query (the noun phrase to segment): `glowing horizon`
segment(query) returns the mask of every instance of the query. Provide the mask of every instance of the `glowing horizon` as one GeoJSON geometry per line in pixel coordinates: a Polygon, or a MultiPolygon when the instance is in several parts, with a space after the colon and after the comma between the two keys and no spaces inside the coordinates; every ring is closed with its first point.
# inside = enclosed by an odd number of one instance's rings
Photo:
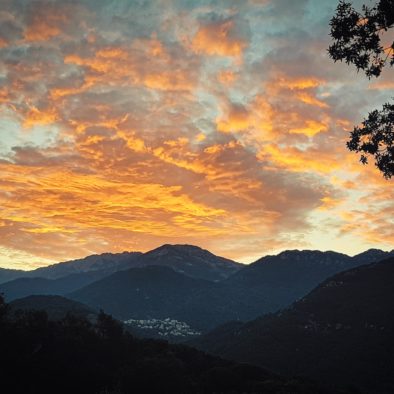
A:
{"type": "Polygon", "coordinates": [[[385,180],[373,165],[361,166],[356,155],[347,151],[345,144],[351,127],[392,97],[391,70],[386,70],[379,79],[371,81],[344,64],[333,64],[327,55],[329,22],[338,0],[322,1],[251,0],[245,1],[174,0],[170,1],[99,0],[14,2],[7,0],[0,5],[0,267],[28,269],[106,252],[147,251],[164,244],[193,244],[230,259],[247,262],[288,249],[332,250],[353,255],[371,248],[394,250],[394,200],[393,181],[385,180]]]}

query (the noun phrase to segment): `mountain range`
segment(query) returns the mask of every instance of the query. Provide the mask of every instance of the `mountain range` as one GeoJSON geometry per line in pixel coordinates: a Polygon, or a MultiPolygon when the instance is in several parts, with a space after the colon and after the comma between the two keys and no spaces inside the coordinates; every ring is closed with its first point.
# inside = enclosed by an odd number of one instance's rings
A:
{"type": "MultiPolygon", "coordinates": [[[[131,319],[170,318],[185,322],[195,329],[204,332],[230,320],[248,321],[264,314],[278,311],[304,296],[320,283],[335,273],[361,265],[368,261],[367,255],[374,259],[389,255],[385,252],[370,251],[353,257],[334,252],[304,251],[285,251],[277,256],[265,257],[239,270],[224,280],[216,282],[187,277],[181,273],[155,266],[131,269],[113,274],[82,288],[70,293],[68,297],[96,308],[102,308],[122,320],[131,319]]],[[[177,248],[171,246],[171,251],[177,248]]],[[[165,255],[170,258],[169,252],[165,255]]]]}
{"type": "Polygon", "coordinates": [[[37,318],[42,325],[45,321],[43,316],[33,311],[43,310],[55,326],[63,327],[61,321],[78,323],[80,318],[92,322],[99,316],[96,311],[103,309],[125,323],[124,327],[134,335],[169,339],[178,342],[192,338],[188,344],[208,353],[238,362],[256,365],[291,380],[293,376],[316,380],[331,392],[371,393],[388,394],[394,392],[394,379],[391,372],[394,365],[394,251],[388,252],[372,249],[352,257],[340,253],[303,250],[289,250],[274,256],[266,256],[249,265],[243,265],[214,255],[207,251],[191,245],[165,245],[146,253],[106,254],[54,265],[27,272],[13,271],[22,277],[0,284],[0,289],[11,302],[10,307],[15,320],[37,318]],[[70,314],[77,316],[75,320],[69,318],[70,314]],[[347,386],[350,390],[337,388],[347,386]]]}
{"type": "Polygon", "coordinates": [[[215,255],[198,247],[189,245],[165,245],[143,254],[134,252],[117,254],[106,254],[58,264],[28,272],[28,277],[24,277],[0,284],[0,292],[4,292],[8,301],[32,295],[63,295],[97,310],[101,308],[115,317],[122,320],[134,319],[169,318],[184,322],[199,331],[206,332],[223,323],[234,320],[247,321],[286,307],[309,292],[320,283],[335,273],[387,257],[394,253],[377,250],[370,250],[353,257],[334,252],[306,251],[285,251],[276,256],[266,256],[249,265],[243,265],[215,255]]]}
{"type": "Polygon", "coordinates": [[[244,266],[234,261],[221,257],[215,255],[208,251],[193,245],[171,245],[167,244],[159,247],[146,253],[136,252],[110,253],[105,253],[98,255],[93,255],[80,259],[63,262],[28,271],[0,268],[0,283],[4,283],[19,278],[34,278],[57,279],[71,275],[93,273],[93,272],[102,277],[106,276],[112,273],[133,268],[139,268],[152,265],[166,266],[171,268],[176,271],[192,277],[200,278],[214,281],[218,281],[226,278],[244,266]]]}
{"type": "Polygon", "coordinates": [[[116,254],[106,253],[99,255],[94,255],[81,259],[59,263],[29,271],[13,270],[0,268],[0,291],[6,294],[7,299],[10,300],[35,294],[41,294],[64,295],[114,273],[134,268],[141,268],[153,265],[167,267],[188,277],[201,278],[212,281],[218,281],[227,277],[241,268],[242,264],[217,256],[203,249],[189,245],[164,245],[158,248],[143,254],[139,252],[125,252],[116,254]]]}
{"type": "Polygon", "coordinates": [[[329,384],[353,386],[357,389],[367,393],[394,393],[394,377],[392,373],[394,364],[394,257],[380,262],[362,266],[336,274],[319,285],[306,296],[288,308],[274,314],[266,315],[248,323],[230,322],[195,340],[189,344],[200,349],[225,358],[266,367],[275,372],[291,376],[304,376],[329,384]]]}

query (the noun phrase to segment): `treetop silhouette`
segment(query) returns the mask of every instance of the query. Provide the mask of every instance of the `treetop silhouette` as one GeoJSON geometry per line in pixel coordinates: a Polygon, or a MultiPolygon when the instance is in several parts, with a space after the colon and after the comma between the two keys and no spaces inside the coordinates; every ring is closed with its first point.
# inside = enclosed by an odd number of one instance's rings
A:
{"type": "MultiPolygon", "coordinates": [[[[358,71],[363,70],[368,78],[379,77],[385,66],[394,67],[394,42],[384,45],[383,40],[385,32],[394,27],[394,0],[380,0],[372,8],[364,4],[361,12],[356,11],[350,2],[340,1],[335,14],[330,22],[331,30],[330,34],[334,41],[328,48],[329,55],[335,62],[344,61],[348,64],[353,64],[358,71]]],[[[360,161],[364,164],[368,163],[368,156],[374,156],[375,164],[382,173],[385,178],[391,178],[394,174],[394,105],[386,102],[381,110],[375,110],[369,113],[368,117],[359,126],[355,126],[350,135],[350,139],[347,143],[348,149],[361,154],[360,161]]]]}

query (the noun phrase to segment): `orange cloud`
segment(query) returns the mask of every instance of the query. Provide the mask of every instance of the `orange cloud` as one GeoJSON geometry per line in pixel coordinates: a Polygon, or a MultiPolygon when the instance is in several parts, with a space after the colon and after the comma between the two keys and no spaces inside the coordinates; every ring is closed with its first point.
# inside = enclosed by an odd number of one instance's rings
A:
{"type": "Polygon", "coordinates": [[[329,196],[326,196],[320,199],[321,203],[322,202],[321,206],[318,207],[319,210],[324,211],[331,210],[334,208],[335,208],[343,202],[343,199],[341,199],[333,198],[329,196]]]}
{"type": "Polygon", "coordinates": [[[3,87],[1,88],[0,89],[0,104],[7,103],[9,102],[9,92],[7,88],[3,87]]]}
{"type": "Polygon", "coordinates": [[[304,103],[322,108],[328,108],[328,104],[318,99],[312,95],[306,92],[302,91],[302,92],[297,93],[296,97],[301,101],[304,103]]]}
{"type": "Polygon", "coordinates": [[[38,125],[46,125],[51,124],[57,122],[58,116],[55,109],[40,110],[36,107],[32,106],[25,116],[24,118],[23,125],[24,128],[29,128],[38,125]]]}
{"type": "MultiPolygon", "coordinates": [[[[359,87],[353,83],[347,91],[347,75],[337,75],[316,66],[320,60],[318,52],[323,46],[319,37],[308,38],[307,30],[301,47],[289,33],[267,36],[266,46],[256,46],[244,57],[250,39],[261,43],[266,29],[255,33],[252,21],[255,5],[269,2],[249,0],[240,7],[225,7],[217,14],[217,4],[194,8],[186,13],[173,6],[164,14],[146,12],[135,6],[136,14],[118,15],[118,9],[96,15],[94,7],[79,13],[55,2],[34,3],[34,7],[19,7],[17,2],[8,2],[7,7],[16,7],[7,17],[8,29],[1,28],[10,47],[5,50],[1,72],[6,75],[0,93],[0,109],[6,133],[0,144],[0,265],[2,256],[16,256],[25,262],[29,259],[36,264],[94,253],[135,249],[146,250],[165,242],[193,243],[220,251],[230,257],[257,256],[275,248],[295,246],[308,247],[308,228],[318,228],[325,221],[335,221],[336,227],[355,235],[361,248],[367,238],[357,226],[363,221],[368,239],[378,243],[379,232],[385,242],[393,238],[390,229],[394,195],[373,166],[361,167],[354,155],[347,154],[344,143],[362,106],[371,98],[384,97],[376,90],[356,99],[357,111],[352,109],[352,98],[359,87]],[[147,18],[141,31],[133,31],[143,17],[147,18]],[[46,3],[49,9],[41,11],[37,5],[46,3]],[[218,14],[231,19],[217,21],[218,14]],[[56,133],[46,126],[56,124],[56,133]],[[362,211],[370,211],[372,216],[365,216],[362,211]]],[[[269,14],[280,6],[271,1],[269,14]]],[[[391,87],[387,81],[378,88],[391,87]]]]}
{"type": "Polygon", "coordinates": [[[85,76],[85,82],[80,88],[76,88],[69,90],[60,89],[52,91],[53,95],[58,97],[64,95],[79,93],[100,84],[117,83],[128,83],[132,85],[142,85],[151,89],[167,91],[190,91],[195,84],[191,79],[189,70],[175,64],[174,67],[168,68],[168,63],[171,60],[165,50],[163,45],[155,39],[146,41],[135,40],[132,47],[128,49],[116,47],[108,47],[98,50],[93,56],[83,57],[76,54],[67,55],[64,59],[65,64],[72,64],[86,68],[92,73],[85,76]],[[137,58],[132,49],[138,50],[139,55],[137,58]]]}
{"type": "Polygon", "coordinates": [[[4,38],[0,37],[0,48],[4,48],[4,47],[8,46],[8,43],[4,38]]]}
{"type": "MultiPolygon", "coordinates": [[[[139,232],[158,236],[164,233],[179,237],[193,227],[194,231],[214,234],[222,231],[211,224],[211,218],[223,216],[226,212],[194,201],[182,192],[182,186],[167,186],[151,183],[116,182],[96,175],[84,175],[58,169],[36,169],[3,164],[0,169],[3,175],[1,182],[2,190],[13,196],[11,199],[1,194],[0,199],[2,207],[1,220],[18,225],[21,233],[40,236],[51,234],[76,236],[86,230],[98,230],[103,229],[123,230],[133,233],[139,232]],[[188,223],[186,227],[181,226],[183,222],[188,223]]],[[[32,243],[30,252],[34,252],[36,246],[32,243]]]]}
{"type": "Polygon", "coordinates": [[[225,85],[229,85],[233,84],[237,77],[235,73],[233,71],[229,70],[223,70],[221,71],[220,71],[217,77],[220,82],[225,85]]]}
{"type": "Polygon", "coordinates": [[[67,16],[63,12],[64,10],[59,9],[55,6],[42,6],[42,8],[36,9],[32,11],[30,23],[28,24],[24,33],[24,36],[27,41],[45,41],[61,34],[62,32],[62,27],[68,22],[67,16]]]}
{"type": "Polygon", "coordinates": [[[247,45],[245,40],[235,37],[233,32],[235,25],[234,21],[230,20],[218,22],[200,26],[191,43],[191,49],[197,53],[203,53],[209,55],[236,57],[240,58],[247,45]]]}
{"type": "Polygon", "coordinates": [[[394,82],[392,81],[377,81],[371,84],[370,84],[368,88],[374,90],[394,90],[394,82]]]}
{"type": "Polygon", "coordinates": [[[305,120],[305,125],[297,128],[293,128],[289,130],[290,135],[291,134],[302,134],[308,137],[312,137],[321,132],[324,132],[328,130],[328,126],[324,123],[313,120],[305,120]]]}
{"type": "Polygon", "coordinates": [[[279,74],[275,79],[275,84],[282,88],[295,89],[301,90],[315,88],[322,85],[326,83],[325,80],[314,77],[291,77],[279,74]]]}
{"type": "Polygon", "coordinates": [[[225,117],[221,117],[216,120],[217,129],[222,132],[228,133],[231,132],[238,132],[247,129],[251,124],[251,119],[247,110],[243,106],[239,105],[231,104],[227,110],[225,117]]]}
{"type": "Polygon", "coordinates": [[[146,87],[159,90],[190,90],[193,86],[188,79],[187,75],[181,72],[162,72],[164,73],[148,74],[143,77],[143,82],[146,87]]]}
{"type": "Polygon", "coordinates": [[[108,47],[101,49],[96,52],[96,57],[100,58],[109,59],[127,59],[128,57],[128,53],[124,50],[122,48],[112,47],[108,47]]]}
{"type": "Polygon", "coordinates": [[[267,158],[273,162],[274,164],[285,168],[291,171],[301,172],[314,171],[321,173],[330,173],[337,169],[341,168],[341,164],[329,153],[325,153],[318,150],[311,149],[307,150],[303,150],[293,147],[281,147],[271,144],[266,146],[259,152],[258,157],[263,160],[267,158]]]}

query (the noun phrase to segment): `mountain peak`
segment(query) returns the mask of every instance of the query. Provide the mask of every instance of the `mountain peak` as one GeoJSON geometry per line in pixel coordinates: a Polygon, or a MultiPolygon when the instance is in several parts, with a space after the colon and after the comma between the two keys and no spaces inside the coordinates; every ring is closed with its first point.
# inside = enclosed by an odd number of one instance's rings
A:
{"type": "Polygon", "coordinates": [[[186,244],[165,244],[157,248],[147,252],[140,258],[140,265],[164,265],[170,267],[176,271],[192,277],[216,281],[226,278],[240,269],[242,265],[231,260],[215,255],[208,251],[197,246],[186,244]]]}
{"type": "Polygon", "coordinates": [[[150,251],[146,252],[146,254],[156,253],[161,252],[167,251],[180,252],[204,252],[211,253],[199,247],[194,245],[186,244],[164,244],[150,251]]]}
{"type": "Polygon", "coordinates": [[[308,250],[303,250],[293,249],[283,251],[277,255],[268,255],[261,258],[252,264],[269,263],[278,261],[283,260],[285,261],[290,260],[295,262],[299,261],[306,262],[312,261],[316,263],[328,263],[331,261],[347,260],[351,258],[343,253],[332,251],[308,250]]]}
{"type": "Polygon", "coordinates": [[[374,260],[378,261],[383,259],[384,258],[388,258],[394,256],[394,250],[390,251],[392,252],[385,251],[378,249],[372,248],[365,251],[354,256],[353,257],[352,259],[356,261],[363,262],[370,262],[374,260]]]}

